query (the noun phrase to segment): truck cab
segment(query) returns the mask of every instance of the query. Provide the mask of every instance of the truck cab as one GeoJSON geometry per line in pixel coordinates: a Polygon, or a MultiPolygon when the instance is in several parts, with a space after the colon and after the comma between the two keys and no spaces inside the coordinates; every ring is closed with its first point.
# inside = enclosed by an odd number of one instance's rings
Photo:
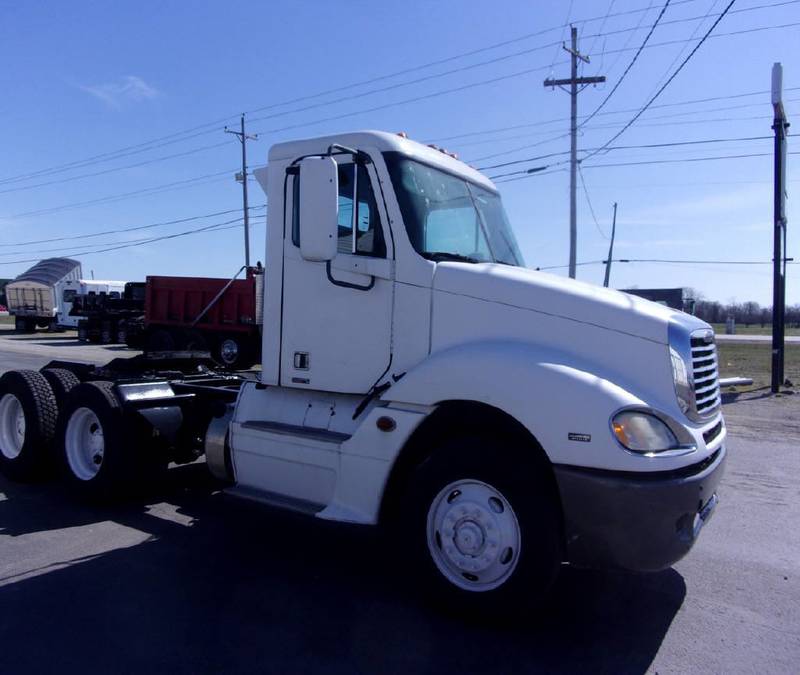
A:
{"type": "Polygon", "coordinates": [[[58,283],[55,288],[57,300],[56,315],[56,324],[62,328],[77,328],[80,317],[70,314],[76,297],[97,298],[105,297],[117,299],[121,298],[125,289],[126,281],[120,281],[85,279],[67,279],[58,283]]]}
{"type": "MultiPolygon", "coordinates": [[[[443,597],[473,610],[530,605],[550,588],[562,564],[650,571],[666,568],[688,552],[714,510],[726,453],[713,330],[690,315],[637,297],[526,268],[496,187],[482,174],[441,150],[393,134],[367,131],[278,144],[270,150],[268,166],[256,174],[268,197],[262,362],[258,377],[198,384],[170,376],[136,383],[129,376],[91,391],[91,377],[108,377],[109,368],[85,375],[60,408],[55,441],[76,487],[87,490],[113,482],[120,461],[107,468],[109,453],[132,453],[112,431],[111,399],[160,430],[147,438],[200,438],[209,468],[235,494],[333,521],[382,526],[390,533],[392,554],[412,578],[443,597]]],[[[0,432],[17,409],[0,380],[0,432]]]]}

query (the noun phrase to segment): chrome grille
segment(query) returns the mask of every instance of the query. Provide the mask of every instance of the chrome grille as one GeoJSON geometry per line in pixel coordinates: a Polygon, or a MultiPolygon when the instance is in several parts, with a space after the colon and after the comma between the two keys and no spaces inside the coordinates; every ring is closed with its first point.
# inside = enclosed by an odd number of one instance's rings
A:
{"type": "Polygon", "coordinates": [[[695,401],[695,410],[700,417],[708,417],[714,414],[720,405],[720,396],[718,380],[718,363],[716,346],[713,339],[713,333],[709,341],[708,335],[709,331],[701,331],[702,335],[695,334],[691,338],[692,378],[695,401]]]}

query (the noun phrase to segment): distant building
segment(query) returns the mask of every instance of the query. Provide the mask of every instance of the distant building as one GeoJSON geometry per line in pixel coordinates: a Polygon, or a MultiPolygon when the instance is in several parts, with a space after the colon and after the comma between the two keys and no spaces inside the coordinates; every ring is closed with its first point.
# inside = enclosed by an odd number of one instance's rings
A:
{"type": "Polygon", "coordinates": [[[653,301],[690,314],[694,314],[695,308],[695,299],[690,297],[688,293],[688,289],[682,288],[660,289],[640,289],[620,289],[621,291],[653,301]]]}

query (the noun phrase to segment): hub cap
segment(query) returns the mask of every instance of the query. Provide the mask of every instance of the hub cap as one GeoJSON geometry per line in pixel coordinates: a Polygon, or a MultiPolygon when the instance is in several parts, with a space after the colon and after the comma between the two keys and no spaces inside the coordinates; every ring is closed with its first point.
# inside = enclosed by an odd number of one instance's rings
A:
{"type": "Polygon", "coordinates": [[[239,349],[236,341],[231,339],[226,339],[221,343],[220,350],[220,356],[225,363],[229,365],[233,363],[237,358],[239,349]]]}
{"type": "Polygon", "coordinates": [[[505,497],[491,485],[475,480],[463,480],[450,483],[434,499],[428,512],[427,539],[431,555],[438,569],[450,582],[463,589],[471,591],[487,591],[499,587],[508,579],[514,570],[520,555],[521,535],[516,515],[505,497]]]}
{"type": "Polygon", "coordinates": [[[98,419],[94,412],[88,408],[82,407],[76,410],[69,419],[65,435],[65,449],[67,461],[72,472],[78,479],[86,481],[95,477],[102,466],[105,448],[103,431],[98,419]]]}
{"type": "Polygon", "coordinates": [[[9,393],[0,398],[0,454],[9,459],[15,459],[20,455],[25,439],[26,424],[24,412],[21,403],[14,395],[9,393]]]}

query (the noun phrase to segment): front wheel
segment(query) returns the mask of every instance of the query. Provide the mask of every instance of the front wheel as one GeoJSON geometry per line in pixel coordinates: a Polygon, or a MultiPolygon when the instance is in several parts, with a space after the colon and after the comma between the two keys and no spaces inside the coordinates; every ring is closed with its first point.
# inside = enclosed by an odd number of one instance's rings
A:
{"type": "Polygon", "coordinates": [[[546,464],[529,459],[533,449],[482,438],[465,438],[444,443],[416,471],[399,517],[404,522],[405,542],[413,556],[411,562],[428,589],[446,606],[479,613],[526,614],[540,605],[554,581],[562,560],[561,520],[557,497],[548,478],[546,464]]]}

